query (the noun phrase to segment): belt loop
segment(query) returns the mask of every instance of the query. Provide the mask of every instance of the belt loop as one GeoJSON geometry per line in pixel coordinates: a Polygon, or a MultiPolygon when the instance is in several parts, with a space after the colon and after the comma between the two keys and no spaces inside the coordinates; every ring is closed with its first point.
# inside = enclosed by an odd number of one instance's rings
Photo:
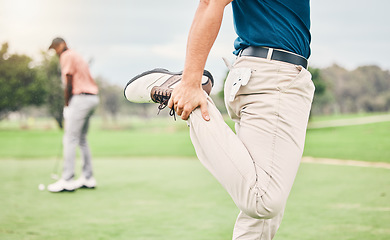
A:
{"type": "Polygon", "coordinates": [[[232,64],[224,57],[222,57],[223,60],[227,68],[230,70],[232,69],[232,64]]]}
{"type": "Polygon", "coordinates": [[[240,49],[239,54],[238,52],[238,57],[242,57],[241,56],[244,49],[240,49]]]}
{"type": "Polygon", "coordinates": [[[271,59],[273,52],[274,49],[272,48],[268,48],[267,59],[267,60],[271,60],[271,59]]]}

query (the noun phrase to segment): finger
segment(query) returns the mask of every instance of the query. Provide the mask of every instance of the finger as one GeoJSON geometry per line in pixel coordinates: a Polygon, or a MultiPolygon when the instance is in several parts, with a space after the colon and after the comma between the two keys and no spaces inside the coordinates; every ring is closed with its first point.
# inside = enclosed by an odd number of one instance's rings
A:
{"type": "Polygon", "coordinates": [[[207,121],[211,120],[210,119],[210,118],[207,106],[207,102],[204,102],[206,103],[200,105],[200,109],[202,114],[203,119],[207,121]]]}
{"type": "Polygon", "coordinates": [[[191,112],[192,111],[183,111],[181,115],[181,119],[183,120],[187,120],[188,119],[191,112]]]}
{"type": "Polygon", "coordinates": [[[191,113],[196,107],[194,107],[191,105],[187,105],[183,110],[181,117],[183,120],[187,120],[189,117],[191,113]]]}
{"type": "Polygon", "coordinates": [[[189,116],[190,115],[184,115],[184,113],[181,117],[182,120],[188,120],[189,116]]]}
{"type": "Polygon", "coordinates": [[[183,108],[179,107],[177,103],[175,106],[174,104],[175,111],[177,114],[177,115],[181,116],[183,111],[183,108]]]}
{"type": "Polygon", "coordinates": [[[173,102],[173,98],[172,95],[168,102],[168,105],[167,106],[172,109],[173,105],[174,106],[173,102]]]}

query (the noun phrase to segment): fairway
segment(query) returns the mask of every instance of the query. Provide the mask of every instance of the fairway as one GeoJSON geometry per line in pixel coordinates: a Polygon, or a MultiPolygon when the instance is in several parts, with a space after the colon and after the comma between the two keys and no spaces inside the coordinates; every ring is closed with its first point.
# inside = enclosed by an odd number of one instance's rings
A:
{"type": "Polygon", "coordinates": [[[357,125],[338,127],[331,127],[316,129],[308,129],[306,139],[305,150],[304,155],[320,158],[330,158],[341,159],[358,160],[380,162],[390,162],[390,139],[389,135],[390,131],[390,121],[385,122],[375,123],[361,125],[357,125]]]}
{"type": "MultiPolygon", "coordinates": [[[[94,159],[93,163],[99,188],[92,190],[78,190],[73,193],[54,194],[37,190],[40,183],[47,185],[52,182],[50,178],[56,159],[61,160],[62,131],[50,127],[48,120],[36,121],[34,126],[21,131],[15,122],[0,122],[0,149],[0,239],[11,240],[71,239],[90,240],[100,239],[141,240],[231,240],[234,223],[239,211],[223,188],[196,159],[185,122],[168,119],[130,119],[107,127],[98,119],[93,119],[89,137],[94,159]]],[[[285,216],[275,240],[361,240],[390,240],[390,170],[386,168],[344,166],[345,161],[337,159],[338,165],[302,163],[286,207],[285,216]]],[[[390,159],[390,142],[389,137],[390,121],[362,125],[308,129],[304,155],[319,158],[358,160],[361,166],[369,166],[378,162],[389,165],[390,159]]],[[[80,171],[80,155],[75,168],[80,171]]]]}
{"type": "MultiPolygon", "coordinates": [[[[105,128],[99,119],[93,119],[89,139],[90,146],[94,157],[106,158],[115,157],[182,157],[196,157],[194,149],[190,140],[188,127],[184,121],[176,121],[170,119],[149,119],[145,120],[133,119],[121,122],[111,128],[105,128]]],[[[322,128],[318,129],[308,129],[306,139],[304,156],[320,158],[327,158],[381,162],[390,162],[390,121],[378,123],[352,126],[322,128]]],[[[46,159],[61,155],[62,131],[54,128],[45,129],[36,127],[22,131],[16,125],[8,126],[6,122],[0,122],[0,158],[35,159],[46,159]]],[[[230,126],[234,125],[232,121],[226,121],[230,126]]],[[[48,120],[40,124],[45,126],[48,120]]]]}
{"type": "MultiPolygon", "coordinates": [[[[0,239],[14,240],[27,239],[33,240],[48,239],[83,239],[87,240],[104,239],[167,240],[185,239],[190,240],[220,240],[231,239],[232,230],[238,210],[224,190],[195,158],[99,158],[94,161],[98,183],[98,188],[94,190],[78,190],[73,193],[55,194],[38,190],[38,183],[51,183],[50,176],[54,159],[26,159],[22,160],[2,159],[0,163],[0,204],[1,208],[0,223],[0,239]]],[[[303,163],[300,169],[286,208],[285,217],[275,239],[300,240],[304,239],[329,240],[365,239],[386,240],[390,238],[389,221],[390,223],[390,173],[388,169],[339,166],[303,163]]]]}

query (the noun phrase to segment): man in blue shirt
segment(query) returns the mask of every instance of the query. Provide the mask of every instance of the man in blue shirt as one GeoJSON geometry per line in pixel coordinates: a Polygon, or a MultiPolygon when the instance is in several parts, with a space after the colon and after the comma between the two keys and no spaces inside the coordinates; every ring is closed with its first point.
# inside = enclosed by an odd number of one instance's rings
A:
{"type": "Polygon", "coordinates": [[[235,122],[236,135],[227,127],[212,101],[202,90],[200,82],[207,57],[219,31],[225,6],[229,4],[231,0],[209,0],[200,2],[194,18],[188,39],[185,65],[181,81],[174,89],[167,107],[173,108],[181,118],[189,122],[191,138],[199,159],[225,188],[241,211],[236,221],[232,239],[272,239],[280,225],[286,201],[294,181],[303,151],[306,130],[314,89],[310,74],[307,70],[307,59],[310,54],[310,12],[309,0],[232,0],[235,29],[238,36],[234,44],[238,56],[231,69],[225,84],[225,102],[230,116],[235,122]]]}
{"type": "Polygon", "coordinates": [[[287,199],[291,189],[302,157],[307,125],[314,89],[310,74],[307,70],[307,59],[310,54],[310,19],[309,0],[201,0],[195,15],[188,38],[185,66],[179,82],[180,76],[176,74],[170,81],[150,90],[153,84],[146,84],[148,81],[155,84],[162,79],[162,75],[170,75],[165,71],[152,71],[140,75],[129,82],[125,90],[125,96],[130,100],[137,98],[149,99],[152,94],[152,100],[173,109],[184,120],[188,120],[191,139],[200,161],[224,187],[240,210],[233,232],[233,239],[257,240],[272,239],[280,224],[287,199]],[[210,50],[219,32],[225,7],[232,2],[235,27],[238,37],[234,43],[237,58],[230,70],[224,88],[225,102],[229,115],[235,122],[236,134],[227,126],[218,110],[207,93],[208,75],[203,71],[210,50]],[[139,93],[141,89],[149,89],[143,95],[139,93]]]}

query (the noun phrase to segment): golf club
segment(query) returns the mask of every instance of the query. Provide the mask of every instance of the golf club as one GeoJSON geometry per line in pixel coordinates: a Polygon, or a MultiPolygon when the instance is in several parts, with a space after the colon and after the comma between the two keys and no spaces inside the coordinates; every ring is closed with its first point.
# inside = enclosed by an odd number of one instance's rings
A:
{"type": "Polygon", "coordinates": [[[62,158],[62,151],[63,143],[62,145],[62,140],[61,138],[59,150],[55,159],[55,160],[52,172],[50,175],[52,180],[58,180],[59,178],[58,170],[59,166],[59,163],[62,158]]]}

